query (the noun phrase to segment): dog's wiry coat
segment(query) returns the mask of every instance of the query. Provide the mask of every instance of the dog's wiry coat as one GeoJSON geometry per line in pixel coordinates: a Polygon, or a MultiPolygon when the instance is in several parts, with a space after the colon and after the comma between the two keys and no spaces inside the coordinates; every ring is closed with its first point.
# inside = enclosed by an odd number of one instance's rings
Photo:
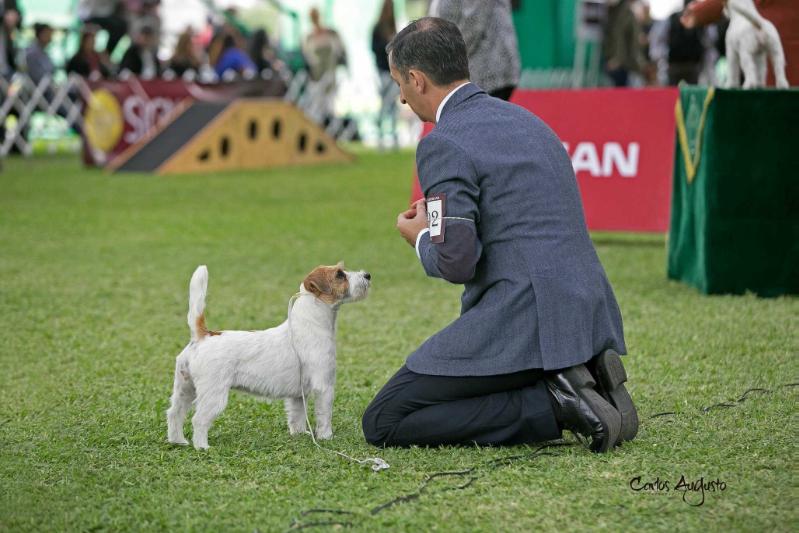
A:
{"type": "Polygon", "coordinates": [[[230,389],[238,389],[263,397],[285,399],[290,434],[304,433],[306,426],[302,393],[315,395],[316,436],[323,439],[332,438],[332,413],[336,368],[336,344],[335,339],[337,312],[342,303],[360,300],[367,296],[370,280],[369,273],[346,271],[340,265],[329,267],[317,267],[304,279],[289,319],[276,327],[261,331],[211,331],[206,328],[204,315],[208,276],[206,266],[199,266],[191,277],[188,320],[192,340],[177,357],[171,405],[167,412],[168,441],[177,444],[188,444],[183,433],[183,424],[191,405],[195,404],[195,413],[192,419],[194,447],[200,449],[208,448],[207,433],[215,418],[225,409],[230,389]]]}
{"type": "Polygon", "coordinates": [[[740,74],[744,74],[744,88],[766,87],[767,60],[771,62],[775,77],[776,88],[789,88],[785,72],[785,57],[779,35],[774,25],[758,13],[752,0],[727,0],[726,11],[730,19],[730,24],[727,31],[725,41],[728,63],[728,72],[727,87],[740,87],[740,74]]]}

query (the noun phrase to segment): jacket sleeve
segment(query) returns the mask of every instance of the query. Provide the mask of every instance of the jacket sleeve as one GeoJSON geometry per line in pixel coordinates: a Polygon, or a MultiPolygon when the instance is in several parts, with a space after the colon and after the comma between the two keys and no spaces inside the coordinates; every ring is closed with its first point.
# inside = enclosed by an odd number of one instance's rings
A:
{"type": "Polygon", "coordinates": [[[444,236],[444,242],[432,243],[429,232],[420,236],[417,250],[424,269],[428,276],[442,278],[452,283],[463,284],[473,279],[482,250],[482,246],[478,236],[479,214],[478,206],[479,190],[475,169],[468,155],[451,142],[432,133],[421,141],[417,150],[417,164],[421,186],[427,198],[444,193],[445,197],[444,211],[442,220],[444,236]]]}

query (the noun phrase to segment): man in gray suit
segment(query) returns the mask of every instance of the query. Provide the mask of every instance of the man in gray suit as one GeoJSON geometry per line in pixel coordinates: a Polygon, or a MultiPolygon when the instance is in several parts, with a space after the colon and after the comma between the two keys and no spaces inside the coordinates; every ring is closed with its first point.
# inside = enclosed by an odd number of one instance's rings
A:
{"type": "Polygon", "coordinates": [[[421,141],[417,150],[418,175],[426,198],[398,216],[397,228],[416,251],[426,274],[465,286],[460,317],[422,344],[376,396],[362,417],[365,439],[376,445],[398,446],[476,443],[486,445],[529,443],[557,439],[565,428],[590,438],[592,451],[604,452],[636,435],[638,424],[636,411],[624,385],[627,378],[618,353],[625,353],[621,317],[616,300],[589,237],[571,161],[558,138],[541,120],[522,108],[489,96],[470,81],[465,42],[454,23],[430,16],[414,22],[397,34],[388,47],[391,75],[399,85],[401,98],[423,120],[437,123],[435,129],[421,141]]]}

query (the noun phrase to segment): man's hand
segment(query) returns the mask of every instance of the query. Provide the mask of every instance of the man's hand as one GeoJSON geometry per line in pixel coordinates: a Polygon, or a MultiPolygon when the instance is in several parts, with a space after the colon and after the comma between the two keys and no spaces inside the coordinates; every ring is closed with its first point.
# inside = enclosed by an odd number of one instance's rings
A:
{"type": "Polygon", "coordinates": [[[397,218],[397,222],[396,226],[401,235],[411,246],[415,246],[417,237],[420,231],[427,227],[427,213],[424,199],[420,199],[413,204],[411,208],[399,214],[397,218]]]}

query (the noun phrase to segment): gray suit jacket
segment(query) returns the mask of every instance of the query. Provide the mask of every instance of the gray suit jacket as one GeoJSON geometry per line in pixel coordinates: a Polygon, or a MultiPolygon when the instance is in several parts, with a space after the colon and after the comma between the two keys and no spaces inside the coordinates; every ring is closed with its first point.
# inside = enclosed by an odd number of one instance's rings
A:
{"type": "Polygon", "coordinates": [[[621,315],[612,290],[588,234],[576,181],[569,157],[555,133],[537,117],[521,107],[490,97],[471,83],[456,91],[445,105],[436,128],[420,142],[417,152],[418,176],[426,198],[444,193],[444,242],[433,243],[429,234],[421,236],[418,249],[427,275],[465,284],[460,317],[422,344],[406,361],[408,369],[418,373],[448,376],[474,376],[504,374],[533,368],[560,369],[583,363],[608,347],[625,354],[621,315]]]}

